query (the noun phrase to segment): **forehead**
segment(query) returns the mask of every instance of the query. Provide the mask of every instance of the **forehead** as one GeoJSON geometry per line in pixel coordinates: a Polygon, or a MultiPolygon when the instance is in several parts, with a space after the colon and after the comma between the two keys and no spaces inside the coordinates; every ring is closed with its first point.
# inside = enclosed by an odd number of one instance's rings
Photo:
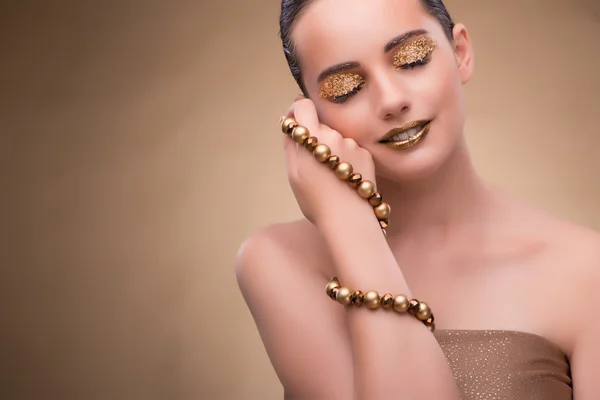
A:
{"type": "Polygon", "coordinates": [[[375,55],[383,56],[383,48],[389,40],[405,32],[416,29],[436,30],[437,21],[429,15],[418,0],[314,0],[301,15],[294,28],[292,36],[302,67],[305,78],[314,77],[322,69],[334,64],[349,61],[361,61],[361,59],[369,59],[375,55]]]}

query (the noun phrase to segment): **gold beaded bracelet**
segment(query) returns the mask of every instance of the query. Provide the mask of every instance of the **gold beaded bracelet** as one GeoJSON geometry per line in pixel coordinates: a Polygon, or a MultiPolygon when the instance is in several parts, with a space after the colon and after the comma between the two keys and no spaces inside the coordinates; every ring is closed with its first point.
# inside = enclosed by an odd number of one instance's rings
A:
{"type": "Polygon", "coordinates": [[[315,159],[321,163],[327,164],[335,173],[337,177],[346,182],[352,187],[356,189],[359,196],[367,200],[372,207],[385,236],[386,230],[390,223],[389,218],[391,213],[391,209],[390,205],[384,202],[381,194],[376,191],[374,183],[368,180],[363,180],[361,174],[354,172],[352,165],[350,163],[341,161],[339,157],[332,154],[331,150],[327,145],[319,143],[317,137],[311,136],[309,131],[306,127],[300,126],[294,118],[290,117],[281,117],[281,128],[284,133],[313,153],[315,159]]]}
{"type": "Polygon", "coordinates": [[[360,307],[364,304],[368,309],[376,309],[380,307],[387,311],[392,309],[401,314],[408,313],[424,323],[431,332],[435,332],[434,316],[428,304],[415,299],[409,299],[405,296],[400,294],[395,296],[388,293],[382,296],[376,291],[369,291],[363,294],[360,290],[353,291],[348,288],[342,286],[335,276],[326,284],[326,294],[333,300],[345,306],[353,306],[360,307]]]}

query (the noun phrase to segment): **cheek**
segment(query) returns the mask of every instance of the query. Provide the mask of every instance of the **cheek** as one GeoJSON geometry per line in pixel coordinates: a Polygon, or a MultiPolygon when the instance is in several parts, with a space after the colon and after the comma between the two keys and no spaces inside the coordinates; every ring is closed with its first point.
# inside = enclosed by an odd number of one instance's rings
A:
{"type": "Polygon", "coordinates": [[[434,71],[433,78],[428,80],[428,87],[426,91],[425,100],[432,109],[431,110],[449,122],[461,116],[463,112],[462,107],[463,100],[462,95],[462,88],[457,69],[449,62],[440,66],[434,71]]]}

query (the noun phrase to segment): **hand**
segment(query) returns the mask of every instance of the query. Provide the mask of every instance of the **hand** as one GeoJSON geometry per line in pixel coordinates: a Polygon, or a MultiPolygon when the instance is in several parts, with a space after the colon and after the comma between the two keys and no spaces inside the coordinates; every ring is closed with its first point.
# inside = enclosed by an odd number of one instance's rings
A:
{"type": "MultiPolygon", "coordinates": [[[[335,171],[326,164],[318,161],[310,150],[297,143],[289,135],[284,135],[284,148],[289,182],[299,206],[305,217],[318,227],[325,219],[338,217],[345,218],[351,217],[362,210],[369,210],[375,223],[377,220],[367,200],[359,196],[356,189],[351,187],[348,182],[343,180],[336,176],[335,171]]],[[[302,99],[295,102],[287,113],[286,117],[294,117],[299,125],[303,126],[309,130],[311,136],[317,137],[319,144],[326,144],[331,150],[331,154],[339,157],[341,162],[349,162],[353,168],[353,173],[360,173],[363,181],[368,180],[375,184],[375,169],[371,154],[352,139],[342,137],[338,132],[319,122],[314,103],[308,99],[302,99]]]]}

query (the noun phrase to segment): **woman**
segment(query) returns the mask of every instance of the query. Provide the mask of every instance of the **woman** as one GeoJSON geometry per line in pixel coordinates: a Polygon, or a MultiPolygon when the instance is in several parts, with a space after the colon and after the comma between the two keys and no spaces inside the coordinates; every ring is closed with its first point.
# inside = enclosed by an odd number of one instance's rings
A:
{"type": "Polygon", "coordinates": [[[283,124],[288,175],[294,194],[306,220],[270,226],[248,237],[239,251],[236,269],[239,285],[255,320],[265,346],[288,397],[296,399],[596,399],[600,390],[600,342],[600,321],[592,316],[600,302],[600,240],[596,233],[546,215],[501,194],[484,183],[473,169],[463,136],[465,116],[462,86],[468,82],[473,71],[473,49],[465,26],[453,23],[441,0],[283,0],[281,16],[281,35],[289,65],[305,97],[293,103],[283,124]],[[387,211],[369,181],[392,210],[385,236],[387,211]]]}

